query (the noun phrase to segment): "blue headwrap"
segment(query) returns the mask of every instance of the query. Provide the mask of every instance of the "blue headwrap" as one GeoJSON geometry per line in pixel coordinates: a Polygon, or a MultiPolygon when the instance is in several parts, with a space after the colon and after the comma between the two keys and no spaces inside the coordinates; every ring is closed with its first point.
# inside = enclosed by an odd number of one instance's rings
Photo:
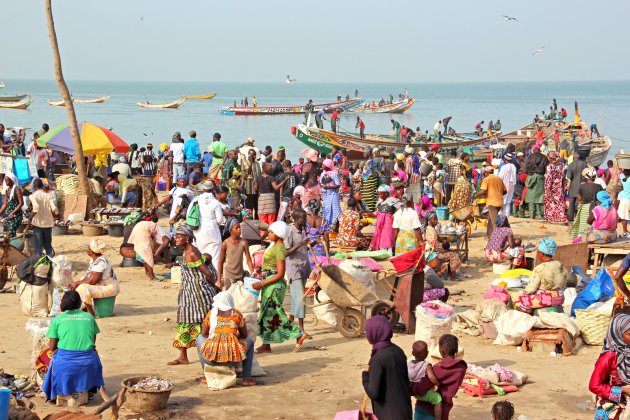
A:
{"type": "Polygon", "coordinates": [[[184,175],[179,175],[177,179],[177,181],[181,180],[185,180],[188,178],[184,175]]]}
{"type": "Polygon", "coordinates": [[[597,201],[599,201],[601,206],[609,210],[612,203],[611,197],[610,197],[609,193],[604,190],[597,192],[596,197],[597,201]]]}
{"type": "Polygon", "coordinates": [[[557,245],[554,239],[550,238],[546,237],[548,238],[543,238],[538,247],[538,251],[546,255],[552,256],[552,258],[555,254],[557,250],[557,245]]]}

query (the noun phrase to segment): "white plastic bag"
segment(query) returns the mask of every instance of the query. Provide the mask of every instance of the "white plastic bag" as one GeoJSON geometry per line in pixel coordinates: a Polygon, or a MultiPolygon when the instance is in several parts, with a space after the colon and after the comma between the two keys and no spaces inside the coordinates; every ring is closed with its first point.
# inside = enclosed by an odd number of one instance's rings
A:
{"type": "Polygon", "coordinates": [[[52,279],[51,277],[52,285],[56,287],[60,286],[64,288],[68,288],[73,281],[72,274],[72,263],[67,256],[63,255],[59,255],[51,258],[52,264],[52,279]]]}
{"type": "Polygon", "coordinates": [[[37,286],[32,285],[25,282],[21,282],[19,288],[20,288],[19,293],[20,303],[22,311],[26,316],[39,317],[47,317],[49,312],[49,291],[48,284],[37,286]]]}
{"type": "Polygon", "coordinates": [[[228,291],[232,296],[234,300],[235,308],[243,314],[248,313],[257,313],[258,309],[257,305],[258,299],[244,287],[244,282],[238,281],[232,284],[228,290],[228,291]]]}
{"type": "Polygon", "coordinates": [[[358,259],[354,259],[350,260],[344,260],[339,264],[339,268],[349,274],[372,291],[375,292],[376,288],[374,280],[374,276],[370,268],[358,259]]]}
{"type": "MultiPolygon", "coordinates": [[[[324,321],[332,326],[336,326],[337,322],[338,310],[336,306],[331,303],[323,305],[312,308],[313,313],[318,321],[320,320],[324,321]]],[[[322,290],[317,293],[317,297],[320,302],[324,302],[330,300],[329,296],[322,290]]],[[[315,301],[316,305],[319,302],[315,301]]]]}
{"type": "MultiPolygon", "coordinates": [[[[450,334],[452,329],[453,315],[441,317],[436,316],[429,312],[422,306],[418,305],[415,311],[416,321],[415,340],[421,340],[427,343],[429,354],[434,357],[440,357],[438,341],[443,334],[450,334]]],[[[450,312],[452,315],[452,306],[439,301],[426,302],[444,308],[445,312],[450,312]]]]}
{"type": "Polygon", "coordinates": [[[509,310],[501,315],[495,322],[498,334],[493,344],[498,345],[511,345],[516,346],[522,343],[525,336],[534,326],[538,322],[538,317],[534,317],[522,312],[514,310],[509,310]]]}

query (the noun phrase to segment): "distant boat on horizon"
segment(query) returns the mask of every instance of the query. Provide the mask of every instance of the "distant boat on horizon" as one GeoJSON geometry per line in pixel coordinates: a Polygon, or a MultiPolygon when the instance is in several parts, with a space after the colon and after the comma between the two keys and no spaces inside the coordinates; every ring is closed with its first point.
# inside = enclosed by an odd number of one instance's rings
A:
{"type": "MultiPolygon", "coordinates": [[[[102,96],[104,97],[94,98],[72,98],[72,102],[75,103],[103,103],[107,101],[110,97],[111,96],[102,96]]],[[[63,99],[58,99],[60,100],[48,100],[48,104],[52,106],[64,106],[65,104],[63,99]]]]}
{"type": "Polygon", "coordinates": [[[199,100],[206,100],[214,98],[216,95],[216,93],[209,93],[211,94],[203,95],[184,95],[180,96],[184,99],[199,100]]]}
{"type": "Polygon", "coordinates": [[[140,102],[137,103],[138,106],[142,108],[155,109],[175,109],[185,102],[186,98],[182,98],[182,99],[166,103],[158,104],[152,104],[148,101],[140,102]]]}

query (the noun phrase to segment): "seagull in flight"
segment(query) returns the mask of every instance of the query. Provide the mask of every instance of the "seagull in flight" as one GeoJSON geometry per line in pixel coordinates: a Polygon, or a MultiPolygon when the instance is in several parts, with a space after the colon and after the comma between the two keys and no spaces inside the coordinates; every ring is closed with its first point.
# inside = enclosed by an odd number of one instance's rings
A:
{"type": "Polygon", "coordinates": [[[508,16],[507,15],[503,15],[505,21],[512,21],[519,22],[517,18],[508,16]]]}
{"type": "Polygon", "coordinates": [[[543,52],[545,47],[543,46],[535,50],[532,54],[532,56],[535,56],[543,52]]]}

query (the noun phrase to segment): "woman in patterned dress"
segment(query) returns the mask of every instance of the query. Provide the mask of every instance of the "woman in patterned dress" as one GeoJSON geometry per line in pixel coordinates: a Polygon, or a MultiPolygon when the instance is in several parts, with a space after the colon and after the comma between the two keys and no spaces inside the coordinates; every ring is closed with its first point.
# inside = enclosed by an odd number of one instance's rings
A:
{"type": "Polygon", "coordinates": [[[93,299],[112,297],[118,295],[120,291],[119,284],[113,270],[111,265],[107,260],[103,254],[107,247],[103,240],[99,239],[94,239],[89,244],[87,248],[87,253],[91,260],[85,276],[81,280],[73,282],[69,286],[70,289],[76,290],[79,294],[85,310],[93,316],[95,315],[93,307],[93,299]]]}
{"type": "MultiPolygon", "coordinates": [[[[214,298],[212,310],[206,316],[202,325],[201,332],[196,341],[199,358],[203,371],[205,364],[218,365],[236,365],[243,361],[243,386],[250,386],[258,384],[251,376],[254,353],[254,341],[248,337],[246,321],[242,313],[235,309],[234,299],[228,291],[219,292],[214,298]]],[[[206,383],[205,378],[201,378],[199,382],[206,383]]]]}
{"type": "Polygon", "coordinates": [[[23,218],[22,208],[23,204],[23,198],[21,190],[18,184],[17,177],[12,173],[6,173],[4,180],[4,188],[5,192],[2,205],[0,208],[0,215],[6,218],[6,221],[10,237],[15,237],[20,226],[23,218]]]}
{"type": "Polygon", "coordinates": [[[565,174],[566,165],[559,159],[559,154],[555,151],[551,151],[548,156],[550,161],[545,174],[544,212],[545,218],[547,222],[556,222],[563,223],[567,222],[564,198],[565,174]]]}
{"type": "Polygon", "coordinates": [[[391,188],[386,185],[381,185],[378,189],[379,200],[377,204],[375,233],[370,244],[370,250],[377,250],[390,249],[394,248],[396,239],[394,234],[393,223],[393,216],[400,204],[399,200],[390,196],[391,188]]]}
{"type": "Polygon", "coordinates": [[[454,211],[467,206],[471,203],[471,184],[466,177],[463,175],[458,178],[457,182],[454,187],[450,200],[447,206],[450,211],[454,211]]]}
{"type": "Polygon", "coordinates": [[[348,198],[347,210],[343,211],[339,217],[339,232],[337,238],[337,245],[344,247],[355,247],[359,250],[366,250],[369,246],[369,241],[361,235],[361,230],[364,225],[361,219],[360,213],[356,210],[357,202],[354,198],[348,198]]]}
{"type": "Polygon", "coordinates": [[[194,236],[192,231],[186,226],[179,226],[175,232],[175,246],[184,248],[182,271],[182,281],[178,297],[177,326],[177,332],[172,345],[179,350],[179,357],[167,364],[172,365],[188,364],[187,348],[196,347],[196,341],[201,329],[201,325],[207,313],[212,309],[213,299],[217,291],[215,284],[217,277],[217,272],[212,264],[206,264],[206,257],[192,243],[194,236]]]}
{"type": "Polygon", "coordinates": [[[377,192],[378,182],[377,178],[381,169],[381,164],[379,159],[375,159],[370,152],[366,152],[366,158],[368,159],[364,164],[360,182],[360,189],[362,197],[369,211],[374,211],[376,206],[377,198],[377,192]]]}
{"type": "Polygon", "coordinates": [[[340,196],[339,191],[340,185],[339,175],[335,169],[333,161],[329,159],[324,159],[323,164],[324,170],[320,176],[320,184],[323,191],[323,216],[326,224],[333,226],[335,224],[341,212],[340,203],[340,196]]]}
{"type": "Polygon", "coordinates": [[[438,232],[435,227],[439,225],[439,221],[435,212],[432,211],[426,214],[426,229],[424,237],[425,239],[427,252],[431,250],[437,252],[439,258],[441,262],[449,263],[449,273],[452,280],[457,279],[457,270],[463,265],[457,252],[446,249],[440,244],[438,232]]]}

